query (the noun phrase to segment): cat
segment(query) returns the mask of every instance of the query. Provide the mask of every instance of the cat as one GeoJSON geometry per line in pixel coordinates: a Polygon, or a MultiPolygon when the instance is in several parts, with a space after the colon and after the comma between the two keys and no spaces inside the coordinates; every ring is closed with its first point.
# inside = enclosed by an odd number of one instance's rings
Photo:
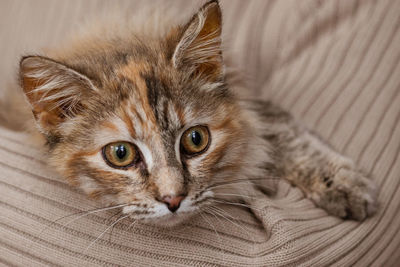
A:
{"type": "Polygon", "coordinates": [[[218,0],[211,0],[203,5],[186,24],[176,26],[163,36],[157,38],[136,34],[109,38],[102,36],[82,41],[70,49],[50,52],[45,56],[39,55],[24,56],[21,60],[19,73],[21,86],[32,111],[37,128],[46,141],[49,163],[74,186],[80,188],[90,197],[121,208],[122,213],[134,219],[162,226],[173,226],[210,207],[222,203],[248,203],[266,193],[273,193],[276,179],[285,179],[302,190],[307,197],[330,214],[343,218],[350,218],[362,221],[377,210],[377,188],[372,180],[355,166],[352,160],[336,152],[317,136],[293,119],[291,115],[272,103],[264,101],[241,100],[232,92],[226,78],[221,42],[222,13],[218,0]]]}

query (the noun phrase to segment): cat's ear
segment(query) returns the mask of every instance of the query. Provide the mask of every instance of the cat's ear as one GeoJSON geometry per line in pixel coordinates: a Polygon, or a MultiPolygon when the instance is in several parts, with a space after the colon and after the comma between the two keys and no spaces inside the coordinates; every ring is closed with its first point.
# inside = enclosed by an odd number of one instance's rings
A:
{"type": "Polygon", "coordinates": [[[23,90],[28,100],[31,105],[32,111],[39,127],[45,133],[50,133],[55,130],[63,122],[75,116],[82,110],[83,106],[82,100],[92,91],[96,91],[95,87],[89,78],[65,65],[57,62],[45,57],[37,56],[29,56],[21,59],[20,66],[20,79],[23,90]]]}
{"type": "Polygon", "coordinates": [[[183,29],[183,32],[173,54],[172,61],[175,67],[180,68],[188,67],[199,74],[212,79],[217,79],[223,76],[223,64],[221,46],[222,18],[221,10],[217,0],[212,0],[203,5],[199,10],[186,25],[183,29]]]}

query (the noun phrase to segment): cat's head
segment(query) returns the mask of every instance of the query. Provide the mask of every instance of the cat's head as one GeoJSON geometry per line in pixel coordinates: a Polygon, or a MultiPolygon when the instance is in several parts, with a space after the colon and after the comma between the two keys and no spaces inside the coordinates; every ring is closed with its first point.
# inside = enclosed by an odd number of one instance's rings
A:
{"type": "Polygon", "coordinates": [[[160,40],[128,36],[124,39],[107,40],[94,46],[82,47],[75,52],[52,59],[40,56],[30,56],[22,58],[20,68],[21,84],[31,106],[38,128],[46,138],[49,148],[49,159],[54,167],[73,184],[81,188],[92,197],[103,199],[108,204],[124,204],[123,213],[129,213],[133,218],[162,222],[167,225],[179,222],[195,211],[203,209],[217,199],[229,198],[224,185],[238,178],[237,174],[251,167],[249,161],[249,127],[235,98],[228,89],[225,81],[221,47],[221,12],[218,1],[210,1],[203,6],[186,25],[175,28],[160,40]]]}

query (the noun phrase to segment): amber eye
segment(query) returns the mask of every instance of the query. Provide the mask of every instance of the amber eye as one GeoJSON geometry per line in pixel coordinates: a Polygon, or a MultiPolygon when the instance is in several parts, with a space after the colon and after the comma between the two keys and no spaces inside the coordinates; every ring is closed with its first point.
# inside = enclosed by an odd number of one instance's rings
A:
{"type": "Polygon", "coordinates": [[[128,167],[134,164],[138,157],[138,153],[134,145],[130,143],[126,142],[114,142],[116,143],[111,143],[103,147],[103,156],[105,160],[111,167],[118,168],[123,168],[128,167]]]}
{"type": "Polygon", "coordinates": [[[190,128],[184,132],[181,138],[181,151],[187,155],[192,156],[204,152],[208,147],[210,139],[208,128],[204,126],[195,126],[190,128]]]}

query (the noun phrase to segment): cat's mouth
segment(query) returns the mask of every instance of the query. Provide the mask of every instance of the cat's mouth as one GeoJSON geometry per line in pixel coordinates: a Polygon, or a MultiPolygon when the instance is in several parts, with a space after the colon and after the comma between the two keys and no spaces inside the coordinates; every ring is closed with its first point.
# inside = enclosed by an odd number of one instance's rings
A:
{"type": "Polygon", "coordinates": [[[128,215],[134,220],[159,226],[166,227],[171,227],[179,224],[185,221],[202,210],[202,207],[206,206],[212,196],[212,192],[208,192],[203,194],[202,194],[194,201],[188,198],[182,201],[180,208],[175,211],[171,212],[165,205],[160,203],[156,203],[150,208],[145,209],[132,205],[124,207],[122,211],[123,213],[128,215]]]}

